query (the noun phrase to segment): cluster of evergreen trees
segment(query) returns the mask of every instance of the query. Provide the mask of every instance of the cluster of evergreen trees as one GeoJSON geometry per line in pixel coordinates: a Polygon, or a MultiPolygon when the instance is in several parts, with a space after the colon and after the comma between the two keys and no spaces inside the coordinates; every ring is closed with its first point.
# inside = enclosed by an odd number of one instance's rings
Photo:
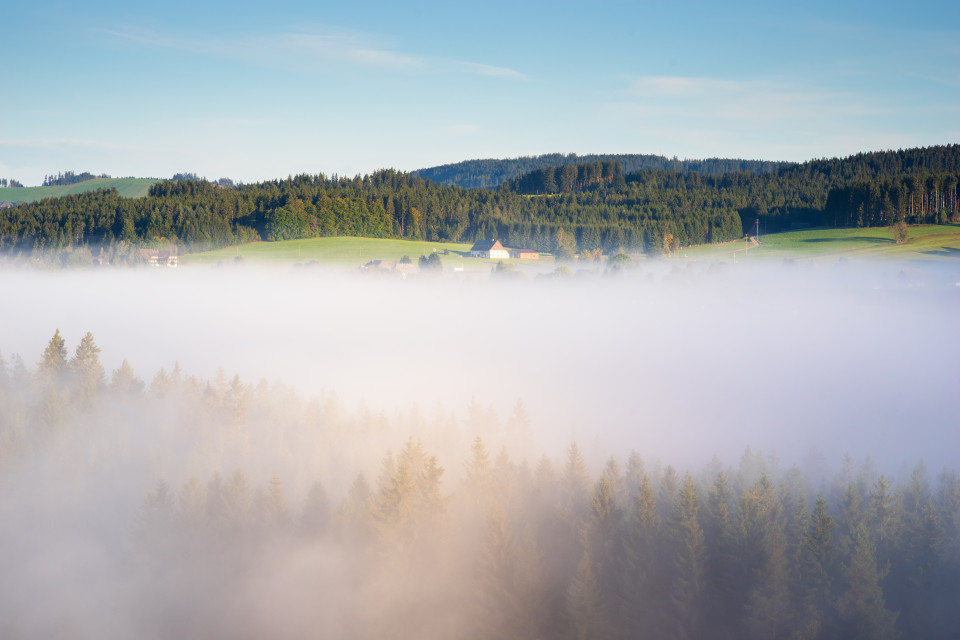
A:
{"type": "Polygon", "coordinates": [[[846,186],[830,190],[824,213],[825,222],[832,226],[843,227],[887,226],[901,222],[912,223],[943,223],[956,220],[960,204],[958,200],[958,182],[960,174],[924,174],[880,179],[871,181],[857,180],[846,186]]]}
{"type": "Polygon", "coordinates": [[[5,188],[9,187],[12,188],[16,188],[23,187],[22,183],[14,179],[0,178],[0,188],[5,188]]]}
{"type": "Polygon", "coordinates": [[[289,505],[279,475],[257,491],[239,468],[226,480],[215,473],[203,481],[193,476],[175,490],[161,480],[145,497],[140,517],[142,544],[162,564],[183,556],[203,565],[206,553],[225,540],[243,539],[236,555],[256,554],[282,540],[285,545],[323,541],[357,562],[350,575],[360,584],[382,580],[431,598],[421,620],[409,620],[410,601],[386,604],[371,617],[360,614],[349,623],[373,637],[397,626],[415,635],[443,613],[456,615],[476,637],[583,638],[705,637],[720,638],[842,638],[953,637],[960,629],[953,613],[959,595],[960,479],[955,473],[942,474],[933,487],[921,462],[905,484],[897,486],[869,469],[853,475],[849,466],[837,477],[830,493],[811,496],[807,480],[796,467],[774,477],[764,465],[762,456],[746,453],[737,470],[681,474],[672,467],[649,469],[635,452],[627,458],[625,468],[612,456],[599,477],[591,477],[576,443],[560,463],[543,457],[534,468],[512,459],[505,449],[493,457],[479,436],[471,447],[463,480],[451,489],[443,484],[444,470],[419,441],[410,439],[396,455],[387,454],[375,485],[359,474],[344,499],[332,500],[319,482],[312,485],[301,505],[289,505]]]}
{"type": "Polygon", "coordinates": [[[302,175],[274,181],[234,187],[204,181],[182,180],[154,184],[147,199],[122,199],[113,191],[94,192],[19,205],[0,215],[0,250],[13,252],[62,251],[81,246],[115,256],[128,255],[130,244],[177,242],[187,251],[220,247],[242,242],[340,235],[468,242],[483,238],[499,238],[505,245],[554,252],[560,238],[574,239],[576,250],[612,252],[621,249],[654,253],[676,246],[736,239],[758,222],[768,232],[803,226],[856,226],[955,221],[960,219],[960,144],[902,151],[862,154],[841,160],[820,160],[714,174],[691,169],[648,169],[627,174],[616,161],[604,160],[536,169],[494,190],[442,186],[420,177],[391,170],[351,178],[302,175]]]}
{"type": "Polygon", "coordinates": [[[75,184],[98,178],[111,178],[106,174],[95,175],[88,172],[75,173],[74,171],[59,172],[56,176],[51,175],[45,176],[41,186],[63,186],[75,184]]]}
{"type": "Polygon", "coordinates": [[[835,476],[810,478],[796,466],[783,471],[772,458],[747,450],[738,465],[685,472],[618,451],[597,474],[591,472],[575,442],[560,461],[532,453],[528,419],[520,403],[501,432],[491,411],[472,405],[464,425],[433,425],[415,410],[398,426],[419,436],[463,443],[447,450],[448,462],[463,469],[454,482],[419,438],[412,437],[382,459],[378,474],[369,481],[358,456],[384,441],[390,429],[385,415],[347,414],[336,403],[305,400],[284,386],[252,385],[220,375],[208,381],[161,370],[146,386],[125,362],[107,380],[93,336],[86,334],[71,358],[58,331],[32,370],[19,357],[0,365],[0,480],[49,450],[59,451],[71,482],[86,475],[103,476],[104,466],[138,470],[129,441],[150,442],[151,460],[168,456],[166,479],[154,480],[137,513],[128,513],[134,543],[116,549],[124,579],[141,592],[146,628],[172,633],[255,636],[294,624],[324,625],[330,634],[357,637],[400,636],[570,638],[839,638],[953,637],[960,632],[960,476],[949,470],[932,479],[921,462],[904,482],[896,484],[866,461],[858,467],[849,457],[835,476]],[[271,602],[266,618],[245,617],[239,593],[271,602]],[[311,594],[315,605],[297,610],[294,594],[311,594]],[[240,460],[225,477],[218,470],[240,460]]]}

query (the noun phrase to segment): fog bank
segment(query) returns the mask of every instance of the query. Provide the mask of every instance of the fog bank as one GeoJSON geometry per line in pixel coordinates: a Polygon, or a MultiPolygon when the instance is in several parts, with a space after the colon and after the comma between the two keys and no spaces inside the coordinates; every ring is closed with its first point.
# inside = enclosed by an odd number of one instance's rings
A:
{"type": "Polygon", "coordinates": [[[575,438],[588,452],[636,449],[677,462],[698,463],[715,454],[728,459],[750,445],[793,460],[814,447],[834,460],[844,451],[871,455],[891,468],[923,458],[934,468],[944,465],[960,442],[951,406],[960,391],[960,337],[954,328],[960,313],[958,268],[839,264],[835,266],[643,266],[618,278],[577,277],[566,280],[412,279],[368,278],[319,270],[183,268],[177,271],[4,272],[0,285],[3,304],[0,351],[6,358],[17,352],[31,365],[58,327],[72,349],[87,330],[94,334],[108,373],[126,359],[147,383],[161,367],[210,379],[220,366],[229,378],[236,374],[246,382],[282,380],[307,395],[335,392],[348,408],[362,400],[374,411],[406,410],[414,402],[426,413],[438,408],[460,414],[473,399],[505,417],[520,398],[533,419],[539,446],[554,455],[575,438]]]}

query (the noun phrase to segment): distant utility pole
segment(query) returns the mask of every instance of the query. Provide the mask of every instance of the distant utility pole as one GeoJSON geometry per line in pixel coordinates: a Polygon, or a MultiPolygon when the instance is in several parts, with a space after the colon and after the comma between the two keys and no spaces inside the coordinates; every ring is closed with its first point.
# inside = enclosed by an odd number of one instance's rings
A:
{"type": "Polygon", "coordinates": [[[757,230],[756,235],[757,240],[759,241],[759,218],[757,218],[756,223],[757,230]]]}

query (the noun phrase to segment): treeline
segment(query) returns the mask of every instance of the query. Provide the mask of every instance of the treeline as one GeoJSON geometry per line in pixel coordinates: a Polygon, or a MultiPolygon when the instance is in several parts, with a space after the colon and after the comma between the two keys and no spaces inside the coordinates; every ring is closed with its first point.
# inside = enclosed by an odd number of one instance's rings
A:
{"type": "Polygon", "coordinates": [[[88,172],[83,172],[78,174],[72,171],[60,172],[55,176],[51,175],[45,176],[41,186],[63,186],[75,184],[98,178],[111,178],[106,174],[95,175],[88,172]]]}
{"type": "Polygon", "coordinates": [[[188,179],[154,184],[148,197],[134,200],[120,198],[115,191],[94,192],[20,205],[6,211],[0,219],[0,250],[20,254],[88,248],[94,255],[124,256],[133,244],[178,243],[184,252],[216,248],[242,242],[346,235],[457,242],[496,238],[506,245],[554,253],[562,240],[574,239],[574,250],[584,251],[661,253],[686,245],[733,240],[759,225],[765,233],[805,226],[855,226],[904,222],[912,224],[960,220],[957,189],[960,175],[960,144],[922,149],[862,154],[841,160],[819,160],[763,170],[707,174],[692,170],[652,169],[626,174],[614,160],[604,160],[537,169],[493,190],[443,186],[414,175],[387,169],[355,178],[302,175],[282,180],[235,186],[188,179]]]}
{"type": "Polygon", "coordinates": [[[914,175],[868,181],[858,180],[844,187],[830,190],[824,213],[825,221],[834,226],[841,227],[888,226],[899,222],[916,223],[941,223],[956,220],[958,208],[958,184],[960,173],[947,174],[914,175]]]}
{"type": "Polygon", "coordinates": [[[572,192],[547,199],[526,197],[510,191],[468,190],[457,187],[442,187],[424,179],[386,169],[364,177],[347,178],[305,175],[226,190],[207,182],[171,181],[154,185],[146,199],[121,199],[115,191],[92,192],[13,207],[0,221],[0,249],[7,251],[63,250],[80,245],[112,254],[129,243],[177,242],[187,251],[221,247],[239,242],[342,235],[470,242],[482,238],[498,238],[509,246],[524,246],[550,252],[561,235],[573,236],[582,249],[660,251],[666,236],[684,244],[734,239],[742,234],[735,209],[707,205],[713,195],[634,192],[602,183],[588,192],[572,192]]]}
{"type": "Polygon", "coordinates": [[[143,245],[179,243],[187,250],[228,246],[235,243],[259,240],[260,234],[240,223],[239,219],[247,213],[235,198],[223,197],[232,191],[217,189],[209,183],[189,183],[192,187],[181,191],[178,197],[122,198],[115,189],[94,191],[22,204],[7,210],[0,220],[0,251],[40,255],[49,252],[70,252],[80,247],[123,263],[123,257],[135,254],[134,247],[143,245]]]}
{"type": "Polygon", "coordinates": [[[558,167],[569,164],[583,164],[613,160],[620,164],[625,174],[653,171],[663,171],[682,174],[695,173],[714,176],[735,173],[747,173],[756,175],[798,172],[808,176],[829,175],[841,181],[862,180],[907,173],[960,172],[955,145],[938,146],[903,150],[860,153],[846,158],[817,159],[802,163],[718,158],[683,160],[648,154],[606,154],[600,155],[548,154],[507,159],[471,160],[414,171],[413,174],[446,185],[455,185],[467,188],[492,188],[525,174],[548,167],[558,167]]]}
{"type": "Polygon", "coordinates": [[[684,173],[691,171],[711,175],[734,172],[765,173],[794,163],[751,160],[714,158],[699,160],[682,160],[649,154],[591,154],[583,155],[555,153],[509,159],[494,159],[472,160],[418,170],[411,173],[440,184],[468,188],[493,188],[520,176],[544,168],[612,161],[618,163],[625,174],[650,170],[663,170],[684,173]]]}
{"type": "MultiPolygon", "coordinates": [[[[344,498],[333,498],[319,481],[311,484],[293,504],[279,472],[258,487],[240,467],[225,477],[215,471],[172,486],[161,478],[145,496],[136,521],[139,549],[157,569],[183,561],[192,580],[260,555],[299,554],[319,543],[345,562],[344,575],[311,575],[305,585],[318,594],[349,581],[335,599],[349,605],[338,613],[359,637],[380,637],[388,630],[418,636],[446,615],[457,619],[456,637],[598,638],[842,638],[953,637],[960,629],[953,612],[960,591],[957,522],[960,509],[960,477],[945,472],[932,484],[922,462],[900,486],[883,476],[852,475],[841,494],[808,496],[808,481],[796,467],[775,478],[764,469],[763,458],[748,451],[740,467],[712,475],[647,465],[635,451],[624,459],[613,456],[599,475],[590,473],[576,442],[561,461],[543,458],[533,467],[503,450],[493,455],[479,436],[465,455],[465,477],[451,488],[444,481],[444,469],[419,440],[411,439],[395,454],[387,453],[375,482],[358,473],[344,498]],[[362,608],[363,591],[374,583],[389,588],[372,612],[362,608]]],[[[197,618],[207,603],[182,603],[197,618]]]]}
{"type": "Polygon", "coordinates": [[[18,181],[14,179],[0,178],[0,188],[5,188],[9,187],[12,188],[18,188],[23,187],[23,184],[18,181]]]}
{"type": "MultiPolygon", "coordinates": [[[[129,542],[112,546],[86,537],[103,530],[84,519],[82,530],[62,532],[76,546],[111,554],[87,587],[103,597],[123,592],[130,619],[156,635],[259,637],[279,630],[321,629],[330,636],[589,638],[844,638],[955,637],[960,631],[955,609],[960,593],[960,477],[951,469],[932,478],[922,462],[901,483],[890,479],[865,460],[859,465],[846,456],[839,473],[813,477],[796,467],[782,470],[773,458],[748,449],[737,464],[686,471],[646,460],[637,452],[615,452],[602,468],[592,472],[576,442],[558,459],[533,453],[529,417],[519,402],[505,423],[491,410],[472,404],[462,425],[447,415],[429,419],[416,410],[391,420],[362,408],[351,415],[334,400],[308,401],[282,385],[249,385],[221,374],[208,381],[161,369],[146,385],[125,362],[107,378],[92,335],[86,334],[71,357],[58,331],[32,370],[19,357],[0,365],[0,481],[44,459],[44,484],[61,474],[71,486],[96,478],[115,491],[164,470],[143,493],[139,510],[127,512],[129,542]],[[445,451],[457,477],[453,480],[423,440],[455,444],[445,451]],[[411,433],[393,453],[382,451],[393,429],[411,433]],[[372,448],[383,453],[377,473],[362,461],[372,448]]],[[[24,615],[9,598],[0,604],[0,631],[13,638],[24,615]]],[[[5,514],[38,509],[31,488],[19,491],[5,514]]],[[[65,504],[81,495],[111,499],[95,491],[66,492],[65,504]]],[[[111,531],[119,529],[117,507],[108,510],[111,531]]],[[[30,531],[37,540],[50,540],[51,531],[30,531]]],[[[44,522],[58,523],[57,513],[45,513],[44,522]]]]}

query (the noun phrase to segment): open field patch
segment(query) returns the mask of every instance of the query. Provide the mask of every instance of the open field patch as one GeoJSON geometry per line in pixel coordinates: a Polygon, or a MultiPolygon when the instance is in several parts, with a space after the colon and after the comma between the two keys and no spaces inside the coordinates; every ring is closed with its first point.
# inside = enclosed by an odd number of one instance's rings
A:
{"type": "Polygon", "coordinates": [[[41,200],[45,198],[54,198],[101,189],[116,188],[121,196],[125,197],[136,198],[147,196],[151,186],[160,180],[145,178],[96,178],[91,180],[69,185],[42,186],[34,187],[0,188],[0,202],[32,202],[41,200]]]}
{"type": "Polygon", "coordinates": [[[380,260],[397,262],[407,255],[415,265],[420,256],[428,256],[433,252],[439,253],[443,271],[488,272],[500,262],[512,265],[522,271],[536,272],[555,269],[553,255],[543,255],[538,259],[512,259],[506,260],[475,258],[468,256],[472,243],[452,243],[370,238],[342,237],[327,237],[271,242],[257,242],[215,250],[184,255],[180,261],[185,265],[226,265],[238,262],[256,264],[301,264],[305,266],[319,265],[346,268],[357,268],[373,260],[380,260]]]}
{"type": "Polygon", "coordinates": [[[736,261],[760,258],[815,260],[837,259],[841,257],[856,258],[936,259],[947,258],[954,259],[960,255],[960,225],[955,224],[909,226],[909,241],[897,245],[889,228],[825,229],[808,229],[761,236],[757,245],[750,241],[742,240],[714,245],[700,245],[679,250],[675,257],[683,259],[715,259],[736,261]]]}

